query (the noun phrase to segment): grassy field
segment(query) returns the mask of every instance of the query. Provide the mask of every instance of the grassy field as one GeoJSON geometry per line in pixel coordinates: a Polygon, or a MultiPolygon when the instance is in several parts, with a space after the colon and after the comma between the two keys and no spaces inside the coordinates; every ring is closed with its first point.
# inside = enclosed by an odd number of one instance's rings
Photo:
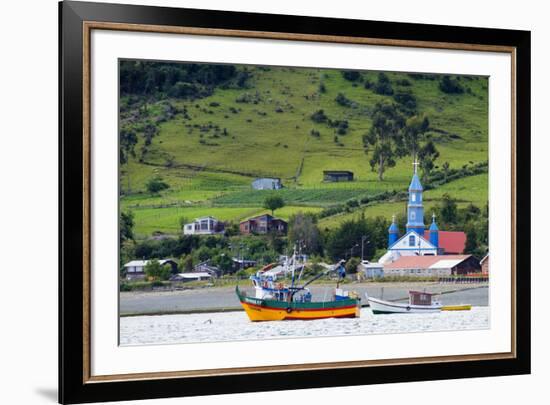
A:
{"type": "MultiPolygon", "coordinates": [[[[299,210],[315,212],[327,207],[389,190],[406,190],[412,173],[411,158],[407,156],[398,160],[395,167],[388,169],[383,182],[378,181],[368,162],[370,158],[363,149],[362,137],[371,127],[370,113],[375,103],[392,97],[377,94],[360,83],[348,82],[338,70],[248,67],[251,77],[246,88],[216,88],[212,95],[196,100],[167,99],[178,110],[186,109],[187,117],[178,114],[158,125],[159,132],[154,138],[141,162],[137,156],[121,167],[121,209],[134,211],[137,236],[145,237],[156,231],[174,234],[179,232],[179,219],[211,215],[223,220],[238,221],[263,212],[262,203],[269,192],[252,190],[250,182],[258,177],[271,176],[281,178],[285,188],[275,193],[282,196],[288,206],[275,213],[285,219],[299,210]],[[324,123],[314,123],[309,117],[321,108],[330,119],[347,120],[350,129],[335,142],[335,130],[324,123]],[[353,170],[355,181],[347,183],[323,183],[323,170],[353,170]],[[146,192],[146,183],[155,176],[159,176],[171,187],[156,196],[146,192]],[[334,99],[341,92],[352,102],[352,106],[340,106],[334,99]],[[320,136],[311,136],[311,130],[317,130],[320,136]],[[323,83],[325,92],[318,90],[323,83]]],[[[488,110],[487,77],[462,77],[459,82],[468,90],[461,94],[445,94],[438,87],[439,79],[414,79],[403,73],[387,73],[395,90],[409,90],[416,98],[418,111],[427,115],[430,121],[431,135],[440,154],[436,162],[437,169],[445,161],[454,169],[488,160],[488,110]]],[[[426,193],[426,211],[447,192],[462,203],[472,202],[481,207],[487,200],[487,174],[482,174],[457,180],[426,193]]],[[[404,203],[383,203],[364,207],[366,215],[389,217],[398,210],[404,210],[404,203]]],[[[358,211],[321,219],[321,226],[332,228],[351,216],[358,215],[358,211]]],[[[161,110],[162,101],[149,103],[148,109],[151,119],[161,110]]],[[[377,82],[377,72],[362,72],[363,81],[377,82]]],[[[144,136],[138,136],[137,152],[144,146],[144,136]]]]}

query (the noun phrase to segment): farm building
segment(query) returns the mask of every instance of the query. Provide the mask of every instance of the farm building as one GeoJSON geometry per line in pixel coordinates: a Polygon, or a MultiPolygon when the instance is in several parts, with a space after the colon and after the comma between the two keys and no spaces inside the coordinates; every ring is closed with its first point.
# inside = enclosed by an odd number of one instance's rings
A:
{"type": "Polygon", "coordinates": [[[240,232],[243,234],[265,234],[273,231],[279,234],[286,234],[288,226],[287,222],[281,219],[275,218],[269,214],[266,214],[251,218],[240,223],[240,232]]]}
{"type": "Polygon", "coordinates": [[[481,272],[481,267],[479,262],[473,255],[459,255],[431,256],[425,255],[423,256],[403,256],[393,262],[383,265],[384,276],[416,276],[420,277],[439,276],[441,277],[453,275],[463,275],[481,272]]]}
{"type": "Polygon", "coordinates": [[[349,171],[325,170],[327,171],[323,171],[323,178],[325,182],[335,182],[352,181],[354,180],[354,176],[353,172],[349,171]]]}
{"type": "MultiPolygon", "coordinates": [[[[124,265],[126,272],[126,276],[127,280],[140,279],[145,278],[145,267],[150,260],[132,260],[124,265]]],[[[170,259],[164,259],[159,261],[161,265],[169,264],[171,267],[172,274],[173,273],[177,272],[177,264],[174,260],[170,259]]]]}
{"type": "Polygon", "coordinates": [[[196,218],[194,222],[190,223],[184,225],[184,235],[211,235],[221,233],[224,231],[224,223],[211,216],[196,218]]]}
{"type": "Polygon", "coordinates": [[[279,178],[257,178],[259,179],[255,179],[252,183],[252,188],[258,190],[274,190],[281,189],[282,187],[281,179],[279,178]]]}

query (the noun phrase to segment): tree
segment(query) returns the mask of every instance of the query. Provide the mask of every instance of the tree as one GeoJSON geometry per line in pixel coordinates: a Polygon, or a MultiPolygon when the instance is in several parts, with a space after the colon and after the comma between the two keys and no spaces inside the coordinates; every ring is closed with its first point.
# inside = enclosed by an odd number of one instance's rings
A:
{"type": "Polygon", "coordinates": [[[450,94],[462,94],[464,91],[464,89],[457,79],[452,79],[449,75],[445,75],[440,82],[439,85],[440,90],[445,93],[450,94]]]}
{"type": "Polygon", "coordinates": [[[380,95],[392,95],[393,93],[393,89],[389,78],[385,73],[381,72],[380,72],[378,76],[378,80],[376,84],[374,86],[374,92],[380,95]]]}
{"type": "Polygon", "coordinates": [[[444,224],[452,224],[456,223],[457,219],[457,205],[455,200],[451,198],[448,193],[443,194],[439,209],[440,216],[441,220],[444,224]]]}
{"type": "Polygon", "coordinates": [[[418,157],[420,161],[420,165],[422,170],[422,178],[424,182],[427,182],[429,176],[434,167],[434,161],[439,157],[439,153],[436,148],[434,143],[430,140],[418,151],[418,157]]]}
{"type": "Polygon", "coordinates": [[[134,216],[132,211],[128,211],[126,212],[121,212],[119,221],[120,233],[120,246],[127,240],[134,240],[133,228],[134,226],[134,216]]]}
{"type": "Polygon", "coordinates": [[[374,109],[372,117],[372,126],[368,134],[363,136],[363,143],[366,154],[372,149],[371,158],[369,162],[373,171],[377,168],[379,181],[383,181],[384,173],[388,167],[395,167],[395,158],[403,148],[402,143],[402,131],[406,121],[396,108],[395,104],[383,103],[377,103],[374,109]]]}
{"type": "Polygon", "coordinates": [[[168,184],[164,182],[160,176],[157,176],[151,179],[150,179],[146,185],[147,190],[152,194],[157,194],[161,191],[169,188],[168,184]]]}
{"type": "Polygon", "coordinates": [[[303,243],[304,253],[310,254],[319,252],[320,248],[320,234],[314,216],[306,213],[299,212],[289,218],[289,227],[288,236],[290,244],[293,245],[299,242],[303,243]]]}
{"type": "Polygon", "coordinates": [[[222,275],[226,273],[231,272],[233,268],[233,261],[229,252],[224,252],[219,255],[215,256],[212,260],[212,264],[219,268],[222,271],[222,275]]]}
{"type": "Polygon", "coordinates": [[[357,272],[357,268],[361,262],[359,257],[351,257],[346,263],[345,268],[347,273],[350,274],[356,274],[357,272]]]}
{"type": "Polygon", "coordinates": [[[137,137],[135,133],[131,130],[126,128],[122,128],[119,133],[119,140],[120,144],[119,157],[120,164],[126,164],[127,170],[126,169],[127,181],[127,193],[131,193],[130,178],[130,171],[128,165],[130,156],[135,157],[135,146],[137,143],[137,137]]]}
{"type": "Polygon", "coordinates": [[[405,125],[403,132],[403,150],[401,151],[403,155],[409,154],[413,159],[416,159],[421,143],[430,124],[428,118],[424,115],[417,115],[407,119],[405,125]]]}
{"type": "MultiPolygon", "coordinates": [[[[330,232],[327,238],[326,247],[326,252],[329,257],[334,260],[338,260],[355,255],[360,254],[361,250],[362,237],[365,236],[367,241],[371,242],[372,232],[368,223],[364,217],[357,220],[351,220],[345,221],[336,229],[330,232]]],[[[364,248],[364,257],[368,259],[372,258],[374,251],[373,243],[365,243],[364,248]]]]}
{"type": "Polygon", "coordinates": [[[271,210],[271,215],[274,215],[274,211],[285,206],[285,203],[282,197],[276,195],[272,195],[270,196],[269,196],[265,199],[263,204],[263,208],[271,210]]]}
{"type": "Polygon", "coordinates": [[[171,268],[165,265],[161,265],[159,261],[154,259],[148,261],[144,268],[146,275],[154,280],[166,280],[170,277],[171,273],[171,268]]]}
{"type": "Polygon", "coordinates": [[[443,163],[442,167],[444,175],[444,182],[446,183],[447,181],[450,168],[450,165],[447,161],[443,163]]]}
{"type": "Polygon", "coordinates": [[[180,260],[178,267],[182,272],[192,272],[194,268],[194,263],[192,255],[184,255],[180,260]]]}

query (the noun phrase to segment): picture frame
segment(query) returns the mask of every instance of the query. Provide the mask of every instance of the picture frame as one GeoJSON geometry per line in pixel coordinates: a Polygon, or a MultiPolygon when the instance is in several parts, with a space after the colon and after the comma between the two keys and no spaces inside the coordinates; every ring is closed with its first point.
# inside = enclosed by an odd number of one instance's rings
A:
{"type": "Polygon", "coordinates": [[[60,25],[59,30],[59,127],[60,236],[59,245],[59,403],[74,403],[298,389],[523,374],[530,372],[530,171],[530,32],[524,31],[294,16],[66,1],[59,4],[60,25]],[[359,359],[335,362],[314,362],[276,365],[126,373],[94,375],[91,368],[94,343],[91,290],[103,287],[92,282],[91,271],[94,252],[91,245],[93,233],[92,154],[100,151],[91,148],[92,100],[90,80],[93,56],[91,35],[94,30],[149,34],[191,35],[240,39],[253,39],[386,47],[398,49],[429,49],[438,51],[483,52],[509,55],[511,62],[510,150],[510,216],[511,226],[510,311],[510,352],[478,353],[368,360],[359,359]]]}

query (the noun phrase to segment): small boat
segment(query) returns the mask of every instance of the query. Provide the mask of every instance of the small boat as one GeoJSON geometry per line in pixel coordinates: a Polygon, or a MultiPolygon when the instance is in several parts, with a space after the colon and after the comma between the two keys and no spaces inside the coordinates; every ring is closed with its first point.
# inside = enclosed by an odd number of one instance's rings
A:
{"type": "MultiPolygon", "coordinates": [[[[336,266],[316,276],[301,286],[295,285],[294,271],[296,260],[291,270],[292,276],[290,286],[277,281],[277,277],[273,273],[266,275],[260,272],[251,277],[255,290],[255,297],[249,296],[236,285],[236,294],[241,304],[251,321],[307,320],[331,318],[354,318],[360,316],[361,302],[360,297],[356,294],[339,288],[339,279],[345,277],[345,271],[342,261],[336,266]],[[337,270],[339,277],[338,282],[330,300],[314,301],[311,293],[307,286],[321,277],[337,270]]],[[[301,270],[298,282],[302,274],[301,270]]]]}
{"type": "Polygon", "coordinates": [[[452,305],[444,306],[440,309],[443,311],[467,311],[471,310],[472,306],[473,305],[467,304],[462,304],[458,305],[452,305]]]}
{"type": "Polygon", "coordinates": [[[392,302],[370,297],[366,292],[365,294],[371,309],[374,314],[414,313],[436,313],[442,311],[442,304],[438,301],[433,300],[434,294],[423,292],[413,291],[409,291],[409,303],[402,303],[392,302]]]}

